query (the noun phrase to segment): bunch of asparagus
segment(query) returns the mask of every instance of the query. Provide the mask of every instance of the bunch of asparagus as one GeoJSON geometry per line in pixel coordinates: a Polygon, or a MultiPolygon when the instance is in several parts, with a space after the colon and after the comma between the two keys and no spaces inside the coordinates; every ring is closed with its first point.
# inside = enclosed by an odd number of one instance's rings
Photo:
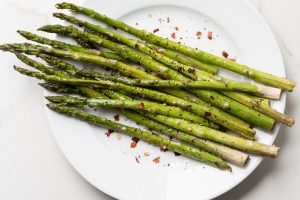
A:
{"type": "Polygon", "coordinates": [[[16,54],[17,58],[38,71],[34,71],[15,66],[15,70],[22,74],[44,80],[40,85],[46,89],[64,94],[76,94],[77,97],[67,95],[46,97],[51,103],[47,104],[48,108],[60,113],[86,121],[93,124],[109,128],[138,138],[154,145],[160,146],[225,170],[232,170],[227,161],[242,167],[247,163],[249,157],[246,152],[253,153],[264,156],[276,157],[280,147],[267,145],[254,141],[255,131],[251,126],[256,126],[271,132],[276,120],[291,127],[294,123],[294,119],[270,107],[268,99],[280,99],[281,90],[292,91],[295,85],[294,81],[262,72],[249,67],[169,40],[144,30],[139,30],[122,22],[117,21],[95,11],[69,3],[60,3],[55,6],[59,9],[67,9],[73,12],[82,14],[100,21],[114,28],[128,33],[141,39],[132,39],[113,31],[62,13],[53,13],[55,17],[85,29],[81,30],[73,26],[51,25],[42,26],[39,30],[73,38],[79,45],[75,45],[50,39],[25,31],[17,32],[27,39],[50,47],[24,43],[0,45],[0,49],[11,52],[16,54]],[[165,137],[135,128],[126,126],[82,111],[74,107],[84,106],[99,107],[108,107],[118,110],[128,118],[137,122],[162,134],[176,138],[177,142],[165,137]],[[230,70],[265,84],[251,84],[228,79],[216,75],[217,71],[216,66],[230,70]],[[90,70],[81,70],[77,67],[63,60],[64,58],[92,63],[100,67],[104,67],[111,73],[103,73],[90,70]],[[49,66],[31,59],[23,54],[33,55],[45,61],[49,66]],[[222,131],[224,128],[239,135],[238,136],[222,131]],[[141,65],[145,70],[135,67],[131,63],[141,65]],[[110,50],[105,52],[102,48],[110,50]]]}

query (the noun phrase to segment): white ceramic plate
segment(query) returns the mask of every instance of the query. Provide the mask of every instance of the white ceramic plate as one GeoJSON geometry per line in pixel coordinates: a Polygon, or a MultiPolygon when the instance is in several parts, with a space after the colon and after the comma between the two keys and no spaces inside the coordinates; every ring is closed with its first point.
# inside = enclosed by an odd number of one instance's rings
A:
{"type": "MultiPolygon", "coordinates": [[[[141,199],[145,200],[162,199],[210,199],[218,196],[234,187],[247,177],[262,161],[261,157],[252,156],[248,165],[244,168],[233,166],[233,173],[225,172],[181,156],[176,156],[171,152],[162,152],[157,148],[140,141],[135,149],[130,148],[131,138],[124,135],[120,139],[118,134],[114,133],[109,137],[105,136],[106,129],[92,126],[80,121],[59,115],[51,111],[48,111],[49,120],[55,137],[63,153],[75,169],[88,181],[98,189],[118,199],[141,199]],[[161,156],[161,163],[155,164],[151,161],[157,156],[161,156]],[[143,152],[149,152],[150,156],[144,157],[143,152]],[[139,163],[136,162],[135,157],[139,158],[139,163]]],[[[206,50],[218,55],[224,50],[228,52],[231,58],[236,57],[237,61],[254,67],[258,69],[278,75],[285,76],[285,72],[280,52],[272,33],[267,25],[252,5],[244,0],[228,0],[224,1],[212,0],[128,0],[124,1],[108,0],[100,1],[86,1],[83,5],[130,24],[151,31],[159,27],[158,34],[168,38],[175,31],[177,40],[193,47],[206,50]],[[207,40],[207,31],[213,31],[213,40],[207,40]],[[199,40],[196,36],[197,31],[202,31],[202,36],[199,40]]],[[[265,133],[257,128],[257,140],[268,144],[272,144],[279,130],[278,124],[272,133],[265,133]]],[[[284,111],[286,97],[284,93],[280,101],[272,102],[272,106],[280,111],[284,111]]],[[[96,112],[113,120],[114,113],[104,109],[100,109],[96,112]]],[[[222,70],[222,75],[243,80],[241,76],[222,70]]],[[[137,126],[121,116],[121,123],[137,126]]]]}

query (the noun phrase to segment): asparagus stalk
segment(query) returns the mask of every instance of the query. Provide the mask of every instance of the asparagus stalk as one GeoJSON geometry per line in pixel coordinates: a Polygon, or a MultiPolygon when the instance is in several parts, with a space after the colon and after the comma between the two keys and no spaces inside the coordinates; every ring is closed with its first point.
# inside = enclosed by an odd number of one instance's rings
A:
{"type": "Polygon", "coordinates": [[[271,87],[251,84],[240,82],[229,83],[227,84],[217,82],[199,81],[190,81],[192,80],[186,81],[164,80],[159,80],[137,79],[131,79],[126,77],[120,76],[110,76],[102,73],[91,71],[81,70],[78,74],[89,77],[98,78],[120,82],[129,85],[139,86],[154,87],[164,87],[187,88],[200,88],[204,89],[225,90],[242,91],[246,92],[259,93],[259,94],[264,93],[264,95],[269,95],[267,94],[274,95],[273,88],[269,89],[271,87]]]}
{"type": "MultiPolygon", "coordinates": [[[[242,104],[237,102],[214,91],[202,90],[192,90],[192,92],[201,98],[217,107],[218,107],[231,113],[246,121],[248,121],[253,124],[261,127],[267,130],[272,130],[274,123],[273,119],[242,104]]],[[[169,78],[177,80],[190,80],[182,76],[180,78],[180,73],[171,70],[167,67],[160,64],[150,59],[142,54],[141,55],[129,48],[118,44],[114,43],[114,47],[118,49],[111,49],[116,50],[120,53],[125,52],[125,50],[120,51],[120,46],[127,51],[127,50],[131,52],[130,54],[126,53],[126,54],[131,61],[139,62],[148,67],[152,70],[164,76],[167,74],[169,78]]],[[[82,32],[77,29],[73,27],[65,27],[58,25],[49,25],[40,28],[40,29],[49,32],[53,32],[74,37],[79,37],[87,39],[96,43],[100,45],[104,45],[105,47],[110,48],[109,46],[105,46],[108,42],[103,40],[103,39],[91,34],[82,32]]],[[[205,80],[209,80],[207,77],[201,76],[205,80]]],[[[113,43],[112,41],[108,43],[113,43]]],[[[203,100],[201,103],[203,104],[203,100]]]]}
{"type": "Polygon", "coordinates": [[[148,112],[154,114],[166,115],[171,117],[184,119],[195,123],[202,124],[204,119],[198,115],[189,112],[180,108],[157,103],[143,100],[114,100],[100,99],[80,98],[69,96],[49,96],[45,98],[53,103],[62,103],[74,106],[85,106],[87,105],[93,107],[105,107],[122,108],[134,110],[139,110],[148,112]]]}
{"type": "Polygon", "coordinates": [[[194,49],[185,45],[174,42],[151,33],[144,30],[139,30],[122,22],[113,19],[89,9],[82,7],[69,3],[60,3],[55,6],[59,9],[67,9],[73,12],[78,12],[86,15],[90,17],[101,21],[109,25],[120,29],[131,34],[141,38],[151,43],[161,46],[165,48],[174,50],[209,64],[211,64],[227,69],[245,76],[262,83],[287,90],[292,91],[295,85],[295,81],[269,74],[249,67],[245,65],[234,62],[230,60],[219,57],[203,51],[194,49]]]}
{"type": "MultiPolygon", "coordinates": [[[[244,154],[240,152],[212,142],[200,139],[179,131],[177,131],[162,124],[145,118],[145,116],[140,115],[136,113],[126,110],[122,109],[122,114],[131,119],[135,120],[141,124],[145,125],[153,129],[161,132],[167,135],[172,136],[195,145],[196,146],[208,151],[229,161],[240,166],[244,166],[248,159],[248,155],[244,154]]],[[[92,98],[102,98],[106,99],[106,96],[96,91],[89,88],[79,87],[75,87],[66,86],[62,87],[56,84],[40,84],[42,87],[53,90],[57,92],[68,92],[77,93],[79,92],[92,98]]],[[[42,71],[51,74],[55,74],[64,77],[68,77],[67,75],[63,74],[59,71],[47,67],[21,54],[17,54],[18,58],[25,63],[42,71]]],[[[67,65],[69,63],[61,62],[60,64],[67,65]]],[[[68,69],[70,70],[71,67],[76,68],[69,64],[68,69]]],[[[106,94],[112,95],[106,90],[106,94]]],[[[51,57],[47,56],[49,62],[51,57]]],[[[58,63],[56,59],[52,59],[58,63]]],[[[118,94],[114,93],[114,97],[118,94]]]]}
{"type": "MultiPolygon", "coordinates": [[[[140,88],[126,85],[119,83],[114,83],[106,81],[103,81],[105,90],[106,89],[119,90],[133,94],[138,95],[142,95],[145,97],[156,100],[161,102],[180,107],[184,109],[188,109],[191,112],[193,112],[213,121],[219,121],[224,127],[228,127],[229,129],[241,134],[245,135],[245,137],[252,139],[252,137],[249,137],[249,134],[253,134],[253,131],[249,127],[245,127],[233,121],[229,120],[226,115],[221,115],[217,112],[212,113],[213,110],[210,108],[201,106],[197,104],[163,93],[156,91],[151,90],[144,88],[140,88]]],[[[49,75],[24,69],[19,67],[15,67],[16,70],[25,75],[35,77],[39,79],[61,83],[68,83],[68,79],[64,79],[57,76],[49,75]]],[[[74,81],[71,83],[76,85],[74,81]]]]}
{"type": "Polygon", "coordinates": [[[256,101],[257,102],[263,103],[264,104],[268,106],[270,106],[270,99],[265,98],[263,97],[259,97],[249,94],[243,94],[243,95],[248,97],[251,98],[251,99],[256,101]]]}
{"type": "MultiPolygon", "coordinates": [[[[218,91],[224,95],[229,97],[239,102],[256,110],[263,113],[268,116],[275,120],[276,120],[286,125],[291,126],[295,123],[294,119],[272,108],[268,105],[267,104],[269,104],[269,100],[266,105],[263,101],[262,103],[261,100],[257,100],[258,97],[252,97],[248,95],[241,93],[234,92],[230,91],[218,91]]],[[[203,74],[208,77],[215,80],[216,81],[221,82],[225,84],[233,84],[238,82],[215,75],[212,75],[203,71],[202,72],[203,74]]],[[[206,99],[209,100],[209,98],[206,99]]]]}
{"type": "MultiPolygon", "coordinates": [[[[37,35],[26,31],[18,30],[17,32],[22,36],[27,39],[40,43],[45,44],[52,46],[56,48],[67,49],[72,49],[70,50],[78,51],[86,53],[103,57],[107,58],[121,61],[125,61],[125,59],[117,54],[112,52],[108,52],[102,51],[95,49],[84,48],[79,46],[74,45],[59,41],[55,40],[51,40],[47,38],[40,36],[37,35]]],[[[81,39],[76,39],[79,40],[81,39]]]]}
{"type": "MultiPolygon", "coordinates": [[[[211,141],[202,139],[174,129],[170,127],[163,124],[157,122],[145,116],[139,114],[133,113],[132,112],[130,116],[127,115],[128,118],[137,122],[140,124],[158,132],[160,132],[171,137],[173,137],[185,142],[192,144],[199,148],[204,150],[223,159],[239,166],[245,166],[248,160],[249,156],[246,154],[237,150],[227,147],[211,141]]],[[[123,113],[122,110],[121,113],[123,113]]]]}
{"type": "MultiPolygon", "coordinates": [[[[261,103],[256,101],[256,100],[246,96],[242,94],[230,92],[222,92],[223,94],[236,100],[243,104],[253,108],[265,114],[270,117],[283,123],[287,125],[292,126],[293,125],[295,120],[288,116],[275,110],[270,107],[265,105],[261,105],[261,103]]],[[[20,30],[20,32],[24,37],[28,37],[33,40],[39,42],[43,41],[41,37],[40,36],[36,37],[29,37],[32,36],[30,33],[26,32],[21,32],[20,30]]],[[[216,76],[211,76],[211,78],[213,78],[217,80],[222,80],[220,81],[227,83],[225,84],[230,84],[231,82],[230,81],[220,77],[216,76]]],[[[57,43],[53,42],[55,43],[50,43],[54,46],[58,44],[57,43]]],[[[61,46],[62,48],[66,48],[65,46],[61,46]]],[[[48,40],[45,37],[46,41],[48,40]]],[[[208,75],[210,74],[205,74],[208,75]]]]}
{"type": "Polygon", "coordinates": [[[182,154],[186,156],[200,161],[211,165],[223,170],[227,170],[231,171],[231,167],[225,163],[222,159],[211,154],[193,147],[173,141],[157,135],[135,128],[131,127],[111,121],[110,120],[83,112],[76,109],[66,107],[61,105],[55,104],[47,104],[47,107],[56,112],[88,122],[92,124],[112,129],[113,130],[127,134],[133,137],[136,137],[144,141],[156,146],[166,147],[170,150],[182,154]]]}
{"type": "Polygon", "coordinates": [[[193,58],[189,57],[185,55],[172,50],[166,49],[153,44],[147,43],[145,43],[148,47],[166,56],[183,64],[195,67],[196,68],[207,72],[212,74],[216,74],[218,70],[215,66],[207,64],[193,58]]]}
{"type": "MultiPolygon", "coordinates": [[[[194,125],[187,121],[183,120],[178,120],[177,123],[175,121],[171,120],[172,118],[167,119],[165,116],[158,115],[154,115],[149,113],[150,114],[145,114],[152,119],[160,120],[160,122],[167,125],[172,127],[176,127],[176,129],[183,130],[187,133],[198,136],[202,135],[202,137],[206,139],[211,138],[208,140],[218,141],[218,142],[223,144],[221,140],[228,140],[224,144],[231,146],[235,148],[254,153],[267,156],[276,157],[280,148],[277,147],[265,145],[257,142],[252,143],[252,141],[248,142],[249,141],[235,136],[229,135],[229,139],[225,137],[222,136],[223,132],[221,132],[221,136],[217,133],[216,137],[214,137],[214,133],[205,131],[205,134],[202,134],[203,129],[197,129],[200,127],[194,125]],[[235,138],[238,138],[242,140],[242,142],[239,142],[239,140],[235,140],[235,138]],[[235,144],[236,142],[240,144],[235,144]],[[244,144],[247,143],[246,145],[244,144]]],[[[111,97],[109,98],[114,98],[126,100],[130,100],[131,99],[124,95],[120,95],[120,94],[113,91],[101,91],[107,96],[111,97]]]]}
{"type": "MultiPolygon", "coordinates": [[[[243,166],[247,163],[249,156],[246,154],[241,152],[213,142],[196,137],[172,128],[161,123],[155,121],[147,117],[137,113],[128,110],[120,109],[121,113],[125,115],[128,118],[132,120],[137,122],[138,124],[143,125],[151,129],[169,136],[194,145],[225,160],[230,162],[239,166],[243,166]]],[[[49,83],[43,83],[39,85],[43,86],[42,87],[51,91],[65,93],[79,93],[80,91],[73,87],[65,85],[49,83]]],[[[124,95],[122,95],[113,91],[105,90],[104,94],[112,98],[120,99],[120,97],[126,97],[123,99],[129,99],[124,95]]],[[[89,94],[85,94],[83,95],[89,96],[89,94]]]]}
{"type": "MultiPolygon", "coordinates": [[[[190,70],[194,70],[195,72],[193,73],[197,74],[197,68],[196,69],[192,66],[186,65],[179,62],[173,60],[153,50],[146,45],[142,42],[137,40],[130,39],[122,35],[116,33],[107,29],[102,28],[102,27],[97,25],[97,26],[87,22],[74,18],[76,17],[66,15],[62,13],[54,13],[53,15],[58,18],[75,24],[86,28],[101,34],[112,38],[113,39],[123,43],[127,45],[132,48],[135,48],[147,54],[151,54],[153,58],[159,61],[163,61],[164,64],[168,66],[177,70],[180,68],[182,73],[183,73],[188,76],[191,76],[191,73],[187,72],[190,70]]],[[[216,68],[206,64],[201,65],[197,67],[202,67],[205,71],[216,73],[217,72],[216,68]]],[[[172,55],[176,54],[177,57],[184,57],[179,54],[174,53],[172,55]]]]}
{"type": "MultiPolygon", "coordinates": [[[[135,43],[134,44],[135,41],[127,38],[122,35],[119,34],[109,30],[105,29],[98,25],[94,25],[90,23],[80,20],[79,20],[74,17],[70,16],[60,13],[54,13],[54,16],[72,23],[76,24],[80,26],[84,26],[98,33],[104,34],[112,38],[112,39],[120,41],[128,46],[140,48],[139,41],[135,43]]],[[[160,57],[154,52],[149,49],[150,48],[168,57],[174,59],[172,60],[180,61],[188,63],[193,61],[200,62],[176,52],[156,46],[157,45],[147,43],[143,43],[143,45],[146,44],[149,48],[143,49],[140,50],[147,54],[148,54],[154,58],[161,58],[158,60],[164,60],[164,57],[160,57]]],[[[207,73],[200,71],[196,71],[197,77],[204,78],[204,79],[207,77],[212,79],[208,79],[208,81],[214,81],[211,74],[207,75],[207,73]]],[[[279,99],[281,90],[279,90],[273,92],[275,93],[270,96],[265,96],[269,98],[279,99]]],[[[224,78],[224,82],[227,84],[234,81],[227,79],[226,78],[226,82],[224,78]]],[[[168,64],[174,66],[174,61],[172,64],[172,61],[167,59],[168,64]]],[[[182,69],[186,69],[179,66],[179,68],[175,68],[179,71],[182,71],[182,69]]],[[[230,97],[234,99],[234,94],[230,97]]],[[[224,95],[226,95],[227,96],[226,92],[224,95]]],[[[220,77],[217,78],[220,79],[220,77]]]]}
{"type": "MultiPolygon", "coordinates": [[[[233,92],[229,92],[221,91],[221,93],[239,102],[256,110],[263,113],[268,116],[275,120],[279,121],[289,126],[293,125],[295,120],[292,118],[282,113],[281,113],[274,109],[268,106],[264,105],[260,105],[261,103],[254,99],[246,95],[239,93],[233,92]]],[[[217,81],[220,81],[226,84],[237,84],[237,82],[217,76],[213,76],[207,73],[203,73],[203,75],[208,77],[217,81]]],[[[204,95],[201,97],[204,97],[207,101],[211,101],[211,96],[204,95]]],[[[280,96],[280,92],[278,91],[277,90],[277,95],[272,96],[268,96],[275,98],[280,96]]],[[[232,110],[233,109],[229,106],[228,105],[228,109],[232,110]]],[[[272,127],[273,126],[269,126],[269,131],[272,127]]],[[[214,102],[209,102],[214,104],[216,103],[214,102]]],[[[272,91],[271,94],[275,94],[272,91]]],[[[227,107],[225,102],[225,107],[227,107]]],[[[227,109],[225,108],[223,107],[223,109],[227,109]]],[[[252,118],[250,117],[250,119],[254,119],[252,118]]]]}
{"type": "MultiPolygon", "coordinates": [[[[241,150],[246,151],[257,154],[266,156],[275,157],[278,155],[279,147],[266,145],[261,143],[245,139],[231,135],[215,130],[206,128],[206,127],[191,123],[187,121],[176,118],[177,119],[167,118],[162,115],[157,115],[154,117],[158,118],[165,124],[172,127],[176,126],[176,128],[180,130],[201,138],[206,139],[220,143],[241,150]]],[[[150,114],[144,114],[151,118],[155,115],[150,114]]]]}
{"type": "MultiPolygon", "coordinates": [[[[119,69],[124,74],[129,75],[129,76],[133,74],[134,70],[139,70],[135,68],[131,69],[130,67],[123,67],[127,65],[121,63],[117,61],[112,62],[110,59],[108,62],[103,62],[103,59],[99,58],[99,56],[96,56],[79,52],[74,52],[70,50],[66,51],[55,49],[50,49],[43,47],[35,45],[25,44],[7,44],[0,46],[0,49],[7,51],[16,52],[24,52],[28,54],[32,54],[37,55],[48,53],[54,55],[63,57],[72,58],[76,60],[83,60],[88,61],[99,64],[102,64],[109,67],[113,65],[119,69]]],[[[247,124],[243,121],[217,109],[203,102],[203,105],[198,105],[195,107],[204,107],[207,111],[205,116],[209,119],[215,119],[215,121],[219,120],[222,125],[233,131],[237,129],[242,129],[242,131],[236,131],[237,133],[241,132],[245,132],[244,135],[249,134],[252,138],[256,132],[249,128],[247,124]],[[230,125],[226,125],[228,120],[230,125]],[[217,117],[214,116],[217,115],[217,117]],[[228,128],[231,127],[233,128],[228,128]]],[[[140,73],[134,73],[135,76],[138,77],[146,74],[146,77],[153,77],[148,74],[141,71],[140,73]]],[[[194,97],[191,98],[189,94],[186,94],[189,100],[193,101],[194,97]]],[[[184,103],[190,106],[185,99],[184,103]]],[[[197,104],[200,104],[200,101],[198,99],[197,104]]],[[[138,94],[142,91],[138,91],[137,94],[138,94]]],[[[108,61],[105,58],[104,61],[108,61]]],[[[176,101],[171,102],[177,102],[176,101]]]]}
{"type": "MultiPolygon", "coordinates": [[[[60,77],[63,81],[61,82],[71,83],[75,81],[75,85],[77,85],[76,81],[80,80],[81,79],[73,79],[69,76],[63,73],[63,74],[59,71],[54,69],[50,69],[39,63],[25,56],[20,54],[20,56],[17,55],[18,58],[25,63],[40,70],[41,71],[49,75],[54,75],[54,80],[58,79],[55,76],[56,76],[60,77]]],[[[77,71],[76,67],[66,62],[61,61],[60,59],[43,54],[40,54],[39,57],[43,59],[50,64],[55,66],[64,71],[74,76],[78,70],[77,71]]],[[[208,126],[212,128],[218,129],[219,127],[218,125],[205,119],[200,117],[200,116],[190,112],[187,112],[183,110],[184,113],[186,118],[190,117],[190,120],[194,120],[201,124],[208,126]]],[[[80,87],[78,87],[84,89],[85,90],[80,92],[86,93],[86,90],[91,90],[90,88],[80,87]]],[[[97,94],[93,94],[91,98],[98,98],[97,94]]],[[[81,80],[83,82],[90,81],[94,81],[92,80],[81,80]]],[[[178,113],[174,113],[173,111],[173,115],[177,115],[178,117],[178,113]]],[[[92,91],[88,91],[88,93],[93,93],[92,91]]],[[[179,111],[176,106],[177,111],[179,111]]]]}

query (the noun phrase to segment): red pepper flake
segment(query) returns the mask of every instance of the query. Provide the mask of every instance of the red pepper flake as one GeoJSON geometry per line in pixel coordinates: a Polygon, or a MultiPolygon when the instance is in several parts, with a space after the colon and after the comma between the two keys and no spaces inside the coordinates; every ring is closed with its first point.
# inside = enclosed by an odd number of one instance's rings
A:
{"type": "Polygon", "coordinates": [[[222,51],[222,54],[224,58],[227,58],[229,54],[225,51],[222,51]]]}
{"type": "Polygon", "coordinates": [[[196,31],[196,35],[198,39],[200,39],[202,35],[202,32],[198,31],[197,33],[196,31]]]}
{"type": "Polygon", "coordinates": [[[176,39],[176,35],[174,31],[171,35],[172,38],[175,39],[176,39]]]}
{"type": "Polygon", "coordinates": [[[144,103],[142,101],[138,106],[139,109],[144,109],[144,103]]]}
{"type": "Polygon", "coordinates": [[[137,163],[140,163],[138,158],[135,156],[135,159],[137,163]]]}
{"type": "Polygon", "coordinates": [[[154,159],[153,158],[153,162],[157,164],[158,163],[160,162],[160,157],[159,156],[157,157],[154,159]]]}
{"type": "Polygon", "coordinates": [[[115,121],[119,121],[120,117],[117,113],[115,116],[114,114],[114,117],[115,121]]]}
{"type": "Polygon", "coordinates": [[[159,31],[159,28],[157,28],[153,30],[153,33],[155,33],[159,31]]]}
{"type": "Polygon", "coordinates": [[[180,29],[176,26],[175,29],[177,31],[180,29]]]}
{"type": "Polygon", "coordinates": [[[210,30],[207,35],[208,39],[211,40],[212,40],[213,36],[212,37],[212,32],[210,30]]]}
{"type": "Polygon", "coordinates": [[[131,148],[135,148],[137,146],[137,142],[136,141],[132,141],[130,145],[131,148]]]}
{"type": "Polygon", "coordinates": [[[133,136],[132,141],[130,145],[131,148],[135,148],[139,140],[139,138],[134,137],[133,136]]]}
{"type": "Polygon", "coordinates": [[[167,147],[165,146],[161,147],[160,150],[161,152],[165,152],[168,151],[167,147]]]}

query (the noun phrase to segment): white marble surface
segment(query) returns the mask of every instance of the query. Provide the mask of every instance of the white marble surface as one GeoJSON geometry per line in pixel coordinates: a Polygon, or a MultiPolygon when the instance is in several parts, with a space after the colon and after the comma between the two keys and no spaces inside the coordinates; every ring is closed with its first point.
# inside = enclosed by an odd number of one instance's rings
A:
{"type": "MultiPolygon", "coordinates": [[[[1,67],[0,80],[1,101],[0,106],[0,199],[13,200],[21,199],[25,200],[52,199],[60,200],[71,199],[87,199],[91,200],[102,199],[112,199],[86,182],[68,163],[60,151],[52,136],[45,112],[42,93],[42,89],[31,79],[16,75],[12,68],[12,64],[19,64],[13,55],[0,52],[0,63],[1,67]]],[[[230,199],[298,199],[300,192],[299,180],[300,176],[300,142],[299,123],[296,123],[292,128],[282,127],[279,135],[275,143],[281,147],[281,152],[279,158],[275,160],[267,159],[256,169],[254,173],[238,186],[217,199],[221,200],[230,199]]],[[[279,42],[286,66],[288,77],[293,79],[300,83],[300,27],[300,2],[296,0],[251,0],[269,24],[279,42]]],[[[14,30],[20,29],[31,30],[47,23],[53,6],[57,0],[0,0],[0,21],[2,26],[0,34],[0,43],[22,41],[14,30]]],[[[299,85],[293,93],[288,95],[286,113],[300,120],[300,106],[296,102],[300,102],[299,85]]]]}

